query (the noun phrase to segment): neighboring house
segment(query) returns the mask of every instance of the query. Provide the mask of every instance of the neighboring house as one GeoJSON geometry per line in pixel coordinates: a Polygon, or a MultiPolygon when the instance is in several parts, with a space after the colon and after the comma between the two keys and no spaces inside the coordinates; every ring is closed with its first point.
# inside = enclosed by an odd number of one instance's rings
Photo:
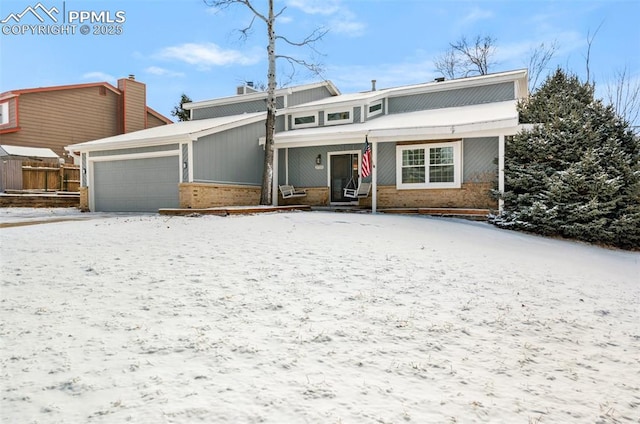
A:
{"type": "Polygon", "coordinates": [[[118,80],[117,87],[105,82],[13,90],[0,94],[0,144],[39,148],[49,148],[70,163],[74,158],[63,148],[68,145],[173,123],[173,122],[146,105],[146,86],[131,76],[118,80]]]}
{"type": "MultiPolygon", "coordinates": [[[[288,184],[306,190],[307,195],[294,201],[311,205],[356,204],[378,208],[498,208],[498,202],[489,195],[490,189],[504,189],[503,167],[505,138],[519,131],[516,101],[527,96],[527,70],[519,70],[495,74],[342,95],[329,81],[278,90],[275,147],[274,204],[284,203],[278,195],[278,185],[288,184]],[[362,153],[366,136],[371,144],[374,167],[369,180],[372,186],[370,197],[356,201],[343,195],[347,184],[359,184],[362,153]]],[[[73,145],[66,148],[81,153],[82,180],[81,203],[91,211],[153,211],[163,207],[203,208],[217,206],[258,204],[262,176],[266,93],[249,90],[248,94],[187,104],[193,121],[73,145]]]]}

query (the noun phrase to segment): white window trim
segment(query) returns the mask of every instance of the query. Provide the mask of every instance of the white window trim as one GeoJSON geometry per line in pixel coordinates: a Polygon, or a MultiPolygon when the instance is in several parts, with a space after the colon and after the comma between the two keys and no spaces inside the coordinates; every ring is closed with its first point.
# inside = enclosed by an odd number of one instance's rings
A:
{"type": "Polygon", "coordinates": [[[396,187],[398,190],[417,189],[450,189],[461,188],[462,172],[462,140],[452,142],[399,145],[396,146],[396,187]],[[428,181],[429,175],[428,166],[429,154],[425,151],[425,178],[428,180],[424,183],[402,183],[402,152],[405,150],[439,148],[442,147],[453,147],[454,182],[443,182],[431,183],[428,181]]]}
{"type": "Polygon", "coordinates": [[[325,118],[324,123],[325,126],[330,126],[344,124],[348,124],[353,123],[353,117],[354,113],[353,108],[348,109],[339,109],[325,110],[324,113],[325,118]],[[331,120],[328,119],[328,115],[334,113],[343,113],[345,112],[349,113],[349,119],[331,120]]]}
{"type": "Polygon", "coordinates": [[[292,129],[303,128],[314,127],[318,126],[319,122],[318,112],[303,112],[305,113],[292,114],[291,117],[292,117],[291,121],[292,129]],[[296,124],[294,119],[298,118],[307,117],[312,115],[315,119],[314,123],[296,124]]]}
{"type": "Polygon", "coordinates": [[[383,109],[382,104],[382,100],[375,102],[370,104],[366,106],[367,114],[367,118],[379,115],[380,114],[382,114],[383,109]],[[370,108],[378,105],[382,106],[377,110],[373,112],[370,112],[370,108]]]}
{"type": "Polygon", "coordinates": [[[9,110],[9,102],[3,102],[5,103],[0,103],[1,112],[0,125],[5,125],[10,123],[9,110]]]}

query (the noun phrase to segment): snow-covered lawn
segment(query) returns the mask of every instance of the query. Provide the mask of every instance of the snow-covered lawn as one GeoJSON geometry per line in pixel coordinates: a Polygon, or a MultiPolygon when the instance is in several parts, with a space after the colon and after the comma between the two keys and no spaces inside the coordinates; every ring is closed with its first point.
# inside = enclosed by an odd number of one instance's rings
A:
{"type": "MultiPolygon", "coordinates": [[[[422,217],[309,212],[227,217],[168,217],[153,215],[81,215],[90,219],[0,229],[2,274],[0,304],[1,417],[3,423],[195,423],[475,423],[638,423],[640,415],[640,254],[613,250],[499,230],[487,224],[422,217]]],[[[1,210],[0,221],[7,222],[19,210],[1,210]]]]}

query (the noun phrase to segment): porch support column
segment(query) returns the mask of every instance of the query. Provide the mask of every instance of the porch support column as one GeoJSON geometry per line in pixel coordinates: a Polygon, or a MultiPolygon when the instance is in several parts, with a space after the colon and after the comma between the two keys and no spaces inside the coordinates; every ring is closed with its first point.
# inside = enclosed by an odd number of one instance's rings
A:
{"type": "Polygon", "coordinates": [[[279,152],[278,148],[274,145],[273,168],[272,194],[272,206],[278,206],[278,195],[279,191],[278,184],[279,178],[278,173],[279,167],[278,162],[279,156],[279,152]]]}
{"type": "Polygon", "coordinates": [[[505,135],[499,135],[498,170],[498,189],[500,196],[498,204],[499,208],[499,214],[502,214],[504,206],[503,196],[505,188],[505,177],[504,173],[505,161],[505,135]]]}
{"type": "Polygon", "coordinates": [[[372,148],[372,212],[373,214],[377,213],[377,141],[373,141],[371,146],[372,148]]]}

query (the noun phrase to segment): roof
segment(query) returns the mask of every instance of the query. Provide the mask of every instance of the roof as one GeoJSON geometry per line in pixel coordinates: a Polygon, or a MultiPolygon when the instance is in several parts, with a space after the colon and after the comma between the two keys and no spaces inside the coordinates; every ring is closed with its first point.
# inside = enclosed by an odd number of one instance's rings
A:
{"type": "Polygon", "coordinates": [[[18,96],[22,94],[34,93],[43,92],[63,90],[76,89],[96,87],[103,86],[117,94],[121,94],[120,90],[115,87],[109,83],[105,82],[97,82],[93,83],[78,84],[42,87],[22,89],[18,89],[0,93],[0,100],[18,96]]]}
{"type": "Polygon", "coordinates": [[[455,138],[473,132],[477,133],[489,130],[495,133],[500,131],[510,132],[517,128],[518,123],[517,100],[507,101],[457,107],[452,107],[386,115],[363,123],[359,123],[299,129],[275,134],[275,145],[283,147],[292,147],[331,144],[342,144],[356,142],[362,142],[366,134],[372,141],[377,138],[381,141],[404,141],[434,138],[455,138]]]}
{"type": "Polygon", "coordinates": [[[18,146],[6,145],[0,145],[0,156],[15,156],[26,157],[49,158],[59,158],[59,156],[50,149],[46,148],[39,148],[18,146]]]}
{"type": "Polygon", "coordinates": [[[171,124],[174,122],[169,118],[168,118],[160,113],[151,108],[152,107],[147,106],[146,108],[148,113],[154,116],[160,120],[161,120],[167,124],[171,124]]]}
{"type": "Polygon", "coordinates": [[[392,97],[440,91],[452,90],[469,86],[477,86],[493,84],[510,81],[519,81],[518,88],[517,98],[521,98],[526,97],[527,91],[527,79],[528,71],[525,69],[519,70],[441,81],[432,81],[424,83],[382,89],[357,93],[343,94],[287,108],[290,112],[303,111],[327,107],[338,106],[343,104],[356,105],[369,103],[385,97],[392,97]]]}
{"type": "MultiPolygon", "coordinates": [[[[257,91],[252,93],[251,93],[219,98],[203,101],[187,103],[183,104],[182,107],[187,110],[213,106],[230,104],[255,100],[259,100],[267,97],[267,91],[257,91]]],[[[340,92],[336,86],[330,81],[324,81],[320,82],[278,89],[274,92],[278,96],[325,86],[334,96],[339,96],[340,92]]]]}
{"type": "Polygon", "coordinates": [[[247,114],[174,123],[170,125],[165,125],[105,138],[66,146],[66,150],[77,152],[103,150],[109,150],[119,148],[141,147],[147,145],[151,141],[155,144],[169,144],[194,140],[204,136],[227,130],[239,126],[257,122],[265,118],[267,112],[256,112],[247,114]]]}

